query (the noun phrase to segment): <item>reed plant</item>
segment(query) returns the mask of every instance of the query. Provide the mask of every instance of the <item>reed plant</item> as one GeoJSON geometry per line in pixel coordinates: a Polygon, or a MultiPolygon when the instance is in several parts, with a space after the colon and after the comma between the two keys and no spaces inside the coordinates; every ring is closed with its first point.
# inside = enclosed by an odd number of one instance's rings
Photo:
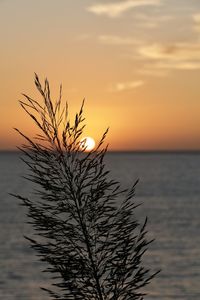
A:
{"type": "Polygon", "coordinates": [[[40,260],[47,263],[45,271],[51,273],[54,280],[51,289],[43,289],[48,292],[51,299],[90,300],[130,300],[143,299],[144,295],[143,287],[156,275],[143,265],[142,257],[151,241],[146,239],[146,228],[147,218],[141,225],[135,217],[135,211],[136,205],[133,200],[137,180],[130,189],[122,189],[118,182],[110,178],[110,173],[106,168],[104,158],[108,148],[103,145],[108,131],[107,129],[94,150],[87,152],[81,141],[84,130],[83,103],[73,122],[69,121],[68,104],[62,102],[62,86],[57,101],[52,102],[49,83],[46,78],[43,87],[37,75],[35,75],[35,84],[42,100],[37,101],[24,94],[24,99],[20,101],[21,107],[35,123],[41,132],[32,139],[17,129],[18,133],[25,139],[25,144],[19,148],[23,153],[22,159],[29,169],[26,179],[32,182],[36,186],[32,197],[27,197],[20,195],[15,195],[27,209],[29,223],[34,227],[36,238],[27,237],[33,249],[37,250],[40,260]]]}

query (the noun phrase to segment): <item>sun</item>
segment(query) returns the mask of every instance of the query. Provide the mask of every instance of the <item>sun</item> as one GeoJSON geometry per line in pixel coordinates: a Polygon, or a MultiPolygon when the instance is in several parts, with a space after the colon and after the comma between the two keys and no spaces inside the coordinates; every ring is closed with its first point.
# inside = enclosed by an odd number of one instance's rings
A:
{"type": "Polygon", "coordinates": [[[91,137],[85,137],[81,139],[80,143],[80,147],[86,151],[90,151],[94,149],[95,145],[95,140],[91,137]]]}

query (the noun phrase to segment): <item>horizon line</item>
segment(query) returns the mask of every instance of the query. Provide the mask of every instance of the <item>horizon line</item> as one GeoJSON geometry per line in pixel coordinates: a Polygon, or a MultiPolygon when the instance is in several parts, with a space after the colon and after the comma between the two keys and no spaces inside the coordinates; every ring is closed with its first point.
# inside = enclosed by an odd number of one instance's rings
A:
{"type": "MultiPolygon", "coordinates": [[[[125,149],[121,149],[117,150],[113,149],[114,150],[107,150],[107,153],[142,153],[140,154],[145,153],[143,154],[148,153],[200,153],[200,149],[129,149],[131,150],[125,149]]],[[[0,153],[6,153],[4,152],[11,153],[20,153],[22,152],[18,149],[0,149],[0,153]]]]}

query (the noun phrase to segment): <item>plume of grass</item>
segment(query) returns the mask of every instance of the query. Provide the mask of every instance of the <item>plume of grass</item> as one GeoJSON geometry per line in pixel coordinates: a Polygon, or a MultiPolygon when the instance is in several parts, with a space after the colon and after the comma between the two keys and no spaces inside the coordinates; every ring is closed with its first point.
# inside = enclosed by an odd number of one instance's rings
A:
{"type": "Polygon", "coordinates": [[[36,184],[37,188],[35,192],[38,197],[29,198],[19,195],[13,195],[20,199],[27,210],[27,214],[36,234],[36,239],[26,237],[37,252],[41,260],[47,263],[46,271],[51,273],[55,281],[51,290],[47,290],[51,299],[76,300],[80,299],[89,300],[129,300],[143,299],[144,294],[141,289],[157,274],[152,274],[149,269],[145,268],[142,263],[142,258],[150,242],[146,238],[146,219],[144,224],[139,224],[134,215],[135,205],[133,199],[137,182],[128,190],[123,190],[118,182],[111,179],[105,167],[104,157],[108,148],[103,146],[108,129],[103,135],[95,149],[86,153],[80,145],[81,136],[85,127],[83,113],[84,100],[79,111],[76,115],[73,124],[69,120],[67,103],[62,104],[62,86],[58,99],[55,103],[52,101],[48,79],[42,86],[37,75],[35,73],[35,84],[42,98],[41,102],[35,100],[24,94],[24,100],[20,102],[21,106],[41,131],[33,140],[17,129],[16,130],[27,141],[19,148],[23,153],[23,160],[29,169],[28,180],[36,184]]]}

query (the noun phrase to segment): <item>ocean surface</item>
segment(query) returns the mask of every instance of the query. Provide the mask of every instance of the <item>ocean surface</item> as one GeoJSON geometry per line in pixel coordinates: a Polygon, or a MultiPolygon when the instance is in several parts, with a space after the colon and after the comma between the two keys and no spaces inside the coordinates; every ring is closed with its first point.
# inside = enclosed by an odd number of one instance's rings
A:
{"type": "MultiPolygon", "coordinates": [[[[106,159],[107,168],[111,170],[112,177],[120,182],[123,187],[129,187],[138,177],[140,180],[136,190],[135,202],[143,204],[135,210],[135,217],[142,222],[147,214],[148,217],[148,238],[155,238],[144,258],[144,265],[155,271],[162,268],[162,270],[146,289],[147,295],[144,299],[151,300],[173,300],[177,299],[186,300],[200,300],[200,153],[108,153],[106,159]]],[[[12,153],[0,152],[0,299],[7,300],[46,300],[50,298],[39,287],[48,287],[49,279],[47,273],[42,273],[43,265],[39,262],[35,252],[30,249],[28,241],[23,236],[31,234],[32,230],[26,223],[27,219],[25,207],[19,206],[19,200],[12,197],[8,193],[18,193],[29,196],[32,188],[31,183],[26,182],[21,176],[26,174],[27,170],[25,165],[20,161],[18,153],[12,153]]]]}

